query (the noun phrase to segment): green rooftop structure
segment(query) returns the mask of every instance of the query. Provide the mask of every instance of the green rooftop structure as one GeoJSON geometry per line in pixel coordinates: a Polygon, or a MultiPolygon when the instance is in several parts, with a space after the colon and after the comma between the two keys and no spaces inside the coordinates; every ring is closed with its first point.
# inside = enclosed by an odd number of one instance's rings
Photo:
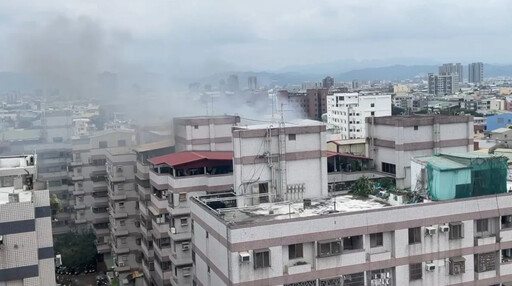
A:
{"type": "Polygon", "coordinates": [[[414,158],[411,167],[411,172],[413,191],[428,192],[428,196],[432,199],[438,201],[503,193],[507,192],[506,181],[507,183],[507,157],[480,153],[446,153],[430,156],[414,158]]]}

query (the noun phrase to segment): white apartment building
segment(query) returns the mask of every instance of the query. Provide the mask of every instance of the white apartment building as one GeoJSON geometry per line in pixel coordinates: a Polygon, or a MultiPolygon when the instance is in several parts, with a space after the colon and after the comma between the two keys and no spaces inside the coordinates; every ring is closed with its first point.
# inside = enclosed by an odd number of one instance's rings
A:
{"type": "Polygon", "coordinates": [[[228,285],[239,286],[272,285],[300,286],[355,285],[411,285],[415,286],[448,285],[509,285],[512,279],[512,193],[445,201],[393,206],[370,199],[361,200],[350,196],[342,196],[302,203],[266,203],[257,207],[233,208],[235,197],[221,199],[213,197],[193,198],[191,205],[193,224],[194,277],[196,285],[212,286],[228,285]]]}
{"type": "Polygon", "coordinates": [[[40,186],[35,186],[34,176],[36,172],[33,155],[28,156],[13,156],[0,158],[0,285],[41,286],[56,285],[54,255],[51,222],[52,211],[50,207],[50,198],[48,190],[36,190],[40,186]]]}
{"type": "Polygon", "coordinates": [[[374,117],[387,116],[391,115],[392,109],[391,95],[387,94],[380,94],[340,93],[335,93],[332,95],[327,96],[327,122],[329,127],[341,134],[341,139],[353,139],[366,137],[365,122],[365,118],[370,117],[374,117]]]}
{"type": "Polygon", "coordinates": [[[232,143],[231,128],[240,122],[240,117],[236,116],[206,116],[204,117],[182,117],[174,119],[174,133],[177,152],[184,151],[232,151],[232,143]]]}
{"type": "Polygon", "coordinates": [[[302,120],[273,125],[263,125],[241,126],[233,129],[234,183],[234,190],[239,197],[239,205],[250,205],[277,200],[301,200],[305,198],[313,198],[327,196],[327,167],[326,125],[320,122],[311,120],[302,120]]]}
{"type": "Polygon", "coordinates": [[[473,137],[474,133],[472,116],[415,115],[409,116],[391,116],[370,118],[366,118],[366,129],[369,145],[369,157],[373,159],[377,171],[388,173],[395,175],[397,188],[410,188],[411,176],[410,164],[413,157],[431,155],[435,153],[466,152],[473,151],[473,137]]]}

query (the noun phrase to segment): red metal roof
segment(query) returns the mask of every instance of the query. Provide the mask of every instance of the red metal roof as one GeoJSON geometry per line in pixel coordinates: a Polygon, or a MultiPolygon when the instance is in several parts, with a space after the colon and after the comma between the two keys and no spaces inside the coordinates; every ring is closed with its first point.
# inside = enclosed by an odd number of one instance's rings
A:
{"type": "Polygon", "coordinates": [[[185,151],[183,152],[173,153],[161,156],[151,158],[147,161],[155,165],[166,164],[173,167],[200,161],[204,160],[213,161],[232,161],[233,157],[233,152],[229,151],[185,151]]]}
{"type": "Polygon", "coordinates": [[[356,155],[344,153],[339,153],[331,151],[327,151],[327,157],[331,157],[336,156],[344,157],[356,159],[367,160],[372,160],[372,159],[367,157],[356,155]]]}

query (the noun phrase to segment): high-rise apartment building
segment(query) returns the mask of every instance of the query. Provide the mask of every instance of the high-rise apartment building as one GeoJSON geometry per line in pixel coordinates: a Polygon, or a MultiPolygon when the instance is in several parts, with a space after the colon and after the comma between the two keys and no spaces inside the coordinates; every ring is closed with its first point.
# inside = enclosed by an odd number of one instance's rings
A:
{"type": "Polygon", "coordinates": [[[309,119],[316,120],[321,120],[323,114],[327,113],[327,96],[330,90],[326,88],[311,88],[304,91],[294,92],[290,92],[285,90],[279,91],[278,98],[280,103],[287,105],[288,108],[291,108],[296,110],[309,119]]]}
{"type": "Polygon", "coordinates": [[[230,75],[227,80],[227,90],[234,92],[239,91],[239,80],[237,75],[230,75]]]}
{"type": "Polygon", "coordinates": [[[450,74],[438,74],[428,73],[428,93],[438,96],[445,95],[451,95],[458,91],[459,86],[458,83],[458,76],[456,73],[450,74]]]}
{"type": "Polygon", "coordinates": [[[248,89],[253,90],[254,90],[258,89],[257,77],[255,76],[249,76],[248,79],[248,89]]]}
{"type": "Polygon", "coordinates": [[[346,139],[365,138],[366,134],[365,125],[365,118],[370,117],[388,116],[391,115],[391,94],[338,93],[334,93],[331,95],[327,96],[327,119],[328,127],[334,129],[336,133],[341,134],[341,139],[346,139]]]}
{"type": "Polygon", "coordinates": [[[468,82],[473,83],[480,83],[483,81],[484,75],[484,66],[482,62],[475,62],[477,63],[472,63],[468,65],[468,82]]]}
{"type": "Polygon", "coordinates": [[[333,78],[329,76],[328,76],[322,80],[322,87],[326,89],[329,89],[334,86],[334,78],[333,78]]]}
{"type": "Polygon", "coordinates": [[[463,71],[463,67],[461,63],[454,63],[456,64],[450,63],[446,63],[439,67],[439,74],[457,74],[457,79],[458,83],[463,83],[464,76],[463,71]]]}
{"type": "Polygon", "coordinates": [[[41,186],[34,179],[36,172],[34,155],[28,156],[13,156],[0,158],[0,273],[0,285],[40,286],[51,285],[56,285],[53,243],[51,222],[52,210],[50,206],[50,196],[48,190],[38,188],[46,185],[41,186]]]}

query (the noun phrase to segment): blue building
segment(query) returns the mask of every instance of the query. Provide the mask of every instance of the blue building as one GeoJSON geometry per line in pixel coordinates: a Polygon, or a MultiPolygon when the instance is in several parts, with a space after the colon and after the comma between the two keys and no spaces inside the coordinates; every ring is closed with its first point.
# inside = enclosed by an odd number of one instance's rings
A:
{"type": "Polygon", "coordinates": [[[500,114],[492,116],[487,117],[487,122],[486,129],[487,131],[491,131],[495,130],[499,128],[504,128],[508,126],[506,125],[512,125],[512,113],[503,113],[505,114],[500,114]]]}

